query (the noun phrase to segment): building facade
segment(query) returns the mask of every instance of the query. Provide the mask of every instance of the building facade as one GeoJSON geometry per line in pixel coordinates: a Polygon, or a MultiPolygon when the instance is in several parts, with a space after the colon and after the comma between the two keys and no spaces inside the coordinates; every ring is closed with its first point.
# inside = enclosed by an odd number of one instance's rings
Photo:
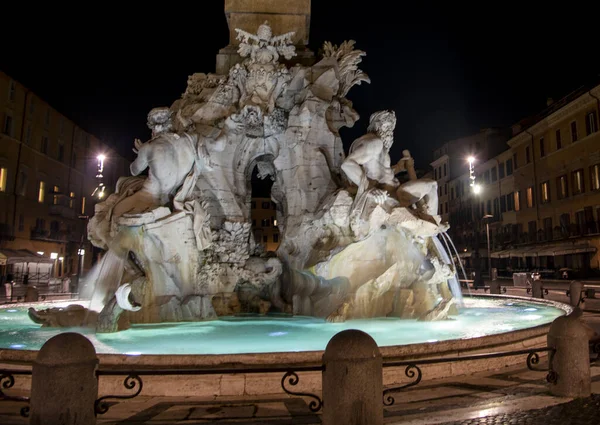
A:
{"type": "Polygon", "coordinates": [[[78,274],[92,265],[91,246],[87,240],[87,218],[94,213],[94,200],[92,194],[98,185],[98,156],[105,155],[103,181],[107,188],[113,188],[119,175],[128,175],[129,162],[118,155],[105,144],[76,125],[49,105],[34,93],[4,73],[0,72],[0,201],[0,274],[12,274],[18,284],[27,274],[29,281],[47,282],[52,279],[78,274]],[[48,271],[43,264],[52,265],[48,271]]]}
{"type": "Polygon", "coordinates": [[[455,195],[457,190],[461,190],[461,187],[452,189],[450,183],[469,171],[469,158],[473,158],[477,162],[482,162],[498,154],[507,149],[506,141],[510,138],[510,131],[506,129],[492,128],[487,128],[473,135],[449,141],[434,151],[434,159],[430,164],[433,169],[434,179],[438,182],[439,213],[443,221],[450,221],[451,205],[456,197],[452,195],[453,189],[455,195]]]}
{"type": "Polygon", "coordinates": [[[251,201],[251,216],[253,233],[256,243],[264,245],[264,250],[268,252],[275,252],[279,246],[280,242],[280,234],[277,225],[277,217],[276,204],[268,198],[253,197],[251,201]]]}
{"type": "Polygon", "coordinates": [[[509,275],[515,271],[540,271],[545,277],[587,277],[599,274],[600,264],[600,136],[598,130],[598,119],[600,103],[600,85],[571,93],[536,116],[524,121],[513,127],[514,136],[507,141],[508,149],[475,165],[476,182],[480,185],[479,193],[474,193],[469,186],[469,172],[449,180],[450,218],[451,234],[462,256],[470,266],[469,259],[476,250],[479,255],[487,256],[487,234],[489,229],[492,266],[509,275]]]}

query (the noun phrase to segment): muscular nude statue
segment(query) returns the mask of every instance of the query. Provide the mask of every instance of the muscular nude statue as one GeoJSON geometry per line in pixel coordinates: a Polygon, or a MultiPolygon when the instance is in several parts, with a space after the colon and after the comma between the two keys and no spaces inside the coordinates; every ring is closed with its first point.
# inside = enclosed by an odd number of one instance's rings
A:
{"type": "Polygon", "coordinates": [[[396,123],[395,113],[391,111],[380,111],[371,115],[367,134],[355,140],[352,144],[348,155],[341,167],[348,179],[358,187],[359,194],[374,184],[386,189],[392,189],[397,187],[399,183],[395,177],[391,165],[389,150],[393,142],[393,133],[396,123]]]}

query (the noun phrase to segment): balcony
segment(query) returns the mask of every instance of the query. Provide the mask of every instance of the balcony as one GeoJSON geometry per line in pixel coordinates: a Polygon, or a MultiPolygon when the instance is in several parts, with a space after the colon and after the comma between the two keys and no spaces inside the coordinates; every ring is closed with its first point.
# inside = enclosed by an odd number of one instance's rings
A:
{"type": "Polygon", "coordinates": [[[75,219],[76,217],[76,211],[66,206],[58,204],[59,205],[50,205],[49,208],[49,215],[54,216],[59,216],[63,218],[70,219],[75,219]]]}
{"type": "Polygon", "coordinates": [[[59,231],[48,230],[36,228],[32,228],[30,234],[30,239],[34,240],[38,240],[52,242],[66,242],[67,238],[65,232],[59,231]]]}

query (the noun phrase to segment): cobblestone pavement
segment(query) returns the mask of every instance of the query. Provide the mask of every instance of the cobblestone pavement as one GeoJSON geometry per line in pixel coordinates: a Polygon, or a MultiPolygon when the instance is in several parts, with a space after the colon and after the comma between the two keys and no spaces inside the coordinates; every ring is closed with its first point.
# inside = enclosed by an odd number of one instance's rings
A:
{"type": "Polygon", "coordinates": [[[519,411],[497,415],[444,423],[443,425],[490,425],[501,424],[518,425],[522,424],[533,425],[596,425],[600,424],[600,394],[594,394],[590,398],[574,400],[566,403],[536,410],[519,411]]]}

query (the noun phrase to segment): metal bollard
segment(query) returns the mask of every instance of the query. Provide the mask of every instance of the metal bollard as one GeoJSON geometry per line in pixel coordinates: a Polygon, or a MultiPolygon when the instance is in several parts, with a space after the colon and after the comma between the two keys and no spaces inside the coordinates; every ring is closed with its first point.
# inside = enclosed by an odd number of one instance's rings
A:
{"type": "Polygon", "coordinates": [[[378,347],[372,337],[362,331],[354,330],[345,330],[335,335],[329,342],[323,356],[323,361],[325,368],[322,374],[323,408],[322,421],[323,425],[338,425],[342,424],[365,425],[383,425],[383,392],[382,357],[378,347]]]}
{"type": "Polygon", "coordinates": [[[98,362],[94,348],[91,342],[81,334],[75,333],[63,333],[53,337],[42,346],[33,364],[30,409],[30,425],[54,424],[59,425],[93,425],[97,423],[93,405],[98,395],[98,384],[95,372],[98,362]]]}

